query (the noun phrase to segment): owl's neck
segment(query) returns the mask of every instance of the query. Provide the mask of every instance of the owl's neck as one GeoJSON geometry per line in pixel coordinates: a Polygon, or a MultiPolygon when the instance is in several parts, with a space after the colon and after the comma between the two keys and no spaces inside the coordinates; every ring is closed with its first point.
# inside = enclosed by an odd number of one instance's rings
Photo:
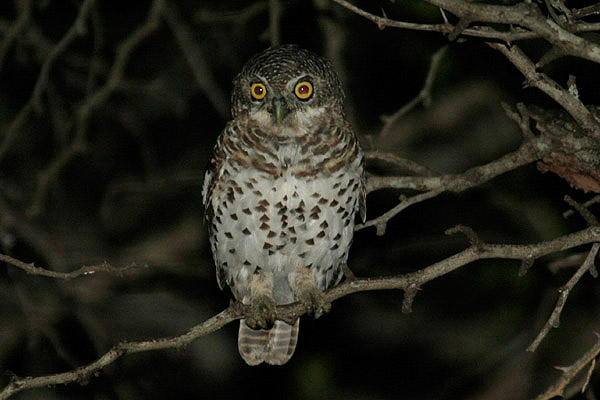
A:
{"type": "Polygon", "coordinates": [[[287,174],[316,177],[337,171],[337,166],[352,164],[357,156],[359,151],[350,127],[343,120],[339,114],[336,116],[328,113],[329,118],[323,117],[317,120],[313,120],[313,124],[309,127],[304,124],[303,129],[290,132],[293,127],[286,125],[277,126],[271,122],[262,124],[254,120],[249,120],[243,124],[238,121],[233,122],[235,128],[230,131],[232,136],[225,140],[231,144],[230,150],[235,154],[234,159],[245,168],[254,168],[268,173],[274,176],[283,176],[287,174]],[[340,118],[339,123],[332,123],[336,117],[340,118]]]}

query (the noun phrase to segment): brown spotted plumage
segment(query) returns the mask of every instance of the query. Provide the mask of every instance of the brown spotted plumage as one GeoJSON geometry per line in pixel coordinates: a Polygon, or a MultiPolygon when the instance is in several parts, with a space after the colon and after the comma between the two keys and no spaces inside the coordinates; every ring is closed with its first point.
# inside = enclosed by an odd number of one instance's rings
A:
{"type": "Polygon", "coordinates": [[[320,303],[319,294],[340,281],[353,236],[355,213],[359,211],[364,221],[365,209],[365,185],[363,167],[363,155],[358,142],[342,111],[343,94],[339,80],[329,63],[313,53],[291,44],[269,49],[252,57],[235,80],[232,95],[232,119],[218,138],[203,188],[203,196],[210,233],[210,241],[220,287],[229,285],[236,299],[250,305],[253,313],[240,323],[238,346],[243,359],[252,366],[264,362],[281,366],[293,355],[297,340],[299,321],[292,325],[275,320],[275,306],[301,301],[318,316],[327,306],[320,303]]]}

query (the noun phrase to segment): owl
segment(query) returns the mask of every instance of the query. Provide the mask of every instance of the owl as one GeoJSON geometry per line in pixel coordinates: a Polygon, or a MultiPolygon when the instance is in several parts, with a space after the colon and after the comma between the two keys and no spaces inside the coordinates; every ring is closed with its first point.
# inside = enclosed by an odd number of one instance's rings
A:
{"type": "Polygon", "coordinates": [[[339,79],[329,62],[315,54],[295,45],[284,45],[268,49],[252,57],[234,80],[231,111],[232,117],[218,138],[203,185],[203,199],[209,231],[209,238],[220,288],[228,285],[236,299],[249,306],[250,312],[240,322],[238,338],[239,352],[248,365],[257,365],[264,362],[274,365],[284,365],[294,353],[298,337],[299,319],[292,325],[276,319],[276,306],[299,302],[317,316],[328,308],[322,300],[322,292],[339,283],[352,241],[356,212],[365,218],[365,176],[363,166],[363,154],[358,141],[343,113],[343,90],[339,79]]]}

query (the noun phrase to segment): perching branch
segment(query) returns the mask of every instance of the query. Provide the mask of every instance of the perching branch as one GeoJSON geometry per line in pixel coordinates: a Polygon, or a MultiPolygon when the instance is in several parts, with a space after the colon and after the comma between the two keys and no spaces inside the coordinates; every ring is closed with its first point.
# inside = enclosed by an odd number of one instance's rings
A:
{"type": "MultiPolygon", "coordinates": [[[[415,294],[424,284],[478,260],[489,259],[505,259],[520,260],[528,258],[536,259],[545,255],[591,243],[596,247],[600,239],[600,227],[591,227],[581,231],[536,244],[522,245],[487,244],[479,241],[463,251],[420,270],[395,277],[371,278],[348,280],[324,293],[323,301],[332,302],[354,293],[369,291],[398,289],[406,292],[403,310],[409,311],[415,294]]],[[[234,303],[225,310],[179,336],[136,342],[121,342],[95,361],[72,371],[56,374],[37,377],[14,378],[0,393],[0,399],[6,399],[18,392],[50,385],[63,384],[86,380],[108,365],[125,355],[146,351],[180,348],[238,319],[244,318],[250,307],[238,303],[234,303]]],[[[277,307],[277,318],[288,322],[293,321],[306,313],[306,308],[301,302],[277,307]]]]}

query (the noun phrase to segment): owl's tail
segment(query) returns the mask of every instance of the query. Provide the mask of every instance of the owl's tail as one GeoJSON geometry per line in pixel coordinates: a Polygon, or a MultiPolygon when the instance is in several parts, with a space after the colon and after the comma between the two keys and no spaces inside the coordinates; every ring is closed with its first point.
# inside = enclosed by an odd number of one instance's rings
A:
{"type": "Polygon", "coordinates": [[[265,362],[272,365],[283,365],[291,358],[295,350],[298,336],[299,326],[299,318],[292,326],[280,320],[276,321],[271,329],[261,329],[255,330],[248,327],[243,319],[240,322],[238,338],[238,347],[241,356],[247,364],[253,366],[265,362]]]}

